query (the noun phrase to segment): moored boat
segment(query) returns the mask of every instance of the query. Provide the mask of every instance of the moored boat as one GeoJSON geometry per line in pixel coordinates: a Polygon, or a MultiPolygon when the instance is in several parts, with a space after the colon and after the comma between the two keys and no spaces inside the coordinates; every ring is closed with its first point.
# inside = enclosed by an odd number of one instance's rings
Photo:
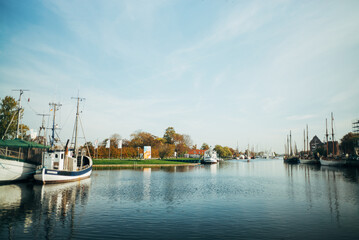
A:
{"type": "Polygon", "coordinates": [[[327,157],[321,157],[320,160],[321,165],[328,166],[344,166],[346,163],[346,159],[341,158],[336,154],[334,136],[334,131],[333,124],[334,120],[333,113],[331,113],[331,119],[332,137],[332,152],[333,153],[329,154],[328,137],[329,133],[328,135],[327,118],[326,121],[326,147],[327,157]]]}
{"type": "Polygon", "coordinates": [[[0,183],[3,183],[31,179],[38,165],[41,164],[41,151],[47,147],[40,144],[19,139],[14,139],[12,140],[0,140],[0,183]]]}
{"type": "Polygon", "coordinates": [[[77,133],[79,117],[79,102],[80,98],[77,98],[77,108],[75,128],[75,137],[74,146],[73,150],[69,150],[68,143],[69,145],[69,139],[66,144],[65,149],[59,149],[54,146],[55,116],[55,110],[54,113],[54,118],[52,132],[53,132],[51,144],[52,148],[47,152],[43,153],[42,163],[41,167],[37,170],[34,176],[35,180],[44,184],[49,183],[56,183],[76,181],[90,177],[92,170],[92,165],[93,163],[91,157],[85,155],[86,151],[83,149],[79,150],[77,146],[77,133]]]}
{"type": "Polygon", "coordinates": [[[299,163],[299,158],[296,156],[289,156],[287,157],[286,157],[283,159],[285,163],[295,163],[293,164],[299,163]]]}
{"type": "Polygon", "coordinates": [[[218,158],[217,153],[214,149],[211,148],[206,151],[205,150],[204,157],[204,163],[208,163],[210,164],[214,163],[213,164],[218,162],[218,158]]]}
{"type": "Polygon", "coordinates": [[[299,158],[300,163],[303,164],[318,164],[320,163],[319,160],[318,160],[314,158],[299,158]]]}
{"type": "Polygon", "coordinates": [[[321,158],[320,160],[320,164],[326,166],[344,166],[346,164],[346,160],[333,158],[325,158],[327,159],[321,158]]]}

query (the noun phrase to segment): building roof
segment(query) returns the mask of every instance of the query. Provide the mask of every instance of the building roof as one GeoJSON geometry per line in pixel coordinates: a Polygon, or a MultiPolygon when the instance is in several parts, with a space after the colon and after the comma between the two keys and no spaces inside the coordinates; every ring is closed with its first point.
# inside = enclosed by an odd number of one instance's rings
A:
{"type": "Polygon", "coordinates": [[[0,140],[0,146],[2,147],[6,147],[29,148],[49,148],[51,147],[47,146],[34,142],[31,142],[20,139],[14,139],[10,140],[0,140]]]}
{"type": "Polygon", "coordinates": [[[311,141],[310,140],[310,144],[322,144],[321,140],[315,135],[311,141]]]}

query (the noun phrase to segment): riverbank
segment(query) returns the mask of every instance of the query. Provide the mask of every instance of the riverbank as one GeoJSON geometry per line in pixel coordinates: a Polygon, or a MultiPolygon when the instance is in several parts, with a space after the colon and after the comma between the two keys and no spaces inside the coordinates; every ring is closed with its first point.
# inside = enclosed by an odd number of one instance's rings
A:
{"type": "Polygon", "coordinates": [[[200,161],[197,159],[167,159],[161,160],[157,159],[143,160],[133,159],[135,160],[129,159],[94,159],[93,162],[93,168],[96,169],[115,169],[122,168],[145,167],[163,167],[186,166],[195,166],[200,164],[200,161]]]}

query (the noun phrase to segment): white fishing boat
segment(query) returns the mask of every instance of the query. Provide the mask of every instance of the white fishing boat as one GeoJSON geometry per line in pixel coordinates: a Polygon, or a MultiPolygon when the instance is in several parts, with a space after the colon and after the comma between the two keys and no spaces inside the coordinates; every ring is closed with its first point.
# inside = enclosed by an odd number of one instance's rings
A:
{"type": "Polygon", "coordinates": [[[21,106],[21,97],[25,90],[20,89],[15,91],[20,91],[20,94],[18,102],[18,107],[6,129],[5,132],[0,141],[0,183],[5,183],[24,180],[32,178],[32,177],[35,172],[37,165],[41,164],[41,152],[47,147],[43,145],[33,142],[26,141],[21,139],[20,128],[21,124],[20,121],[23,108],[21,106]],[[8,137],[7,132],[9,128],[13,123],[13,119],[14,119],[17,114],[17,122],[16,139],[3,139],[8,137]]]}
{"type": "Polygon", "coordinates": [[[10,182],[31,179],[38,165],[41,164],[41,151],[47,147],[43,145],[19,139],[14,139],[12,140],[0,140],[0,183],[10,182]]]}
{"type": "Polygon", "coordinates": [[[206,151],[205,150],[204,157],[204,163],[208,163],[213,164],[211,163],[216,163],[218,162],[218,158],[217,153],[214,149],[211,148],[206,151]]]}
{"type": "MultiPolygon", "coordinates": [[[[34,176],[35,180],[44,184],[49,183],[55,183],[76,181],[90,177],[92,170],[92,161],[91,157],[85,155],[86,151],[83,149],[80,151],[77,146],[77,133],[79,117],[79,101],[82,98],[77,98],[77,108],[75,128],[75,135],[74,148],[70,151],[68,145],[69,139],[66,144],[65,149],[58,149],[54,146],[55,116],[55,110],[54,115],[52,133],[53,131],[51,144],[52,148],[47,152],[43,154],[42,164],[40,168],[36,172],[34,176]]],[[[56,110],[56,105],[54,109],[56,110]]]]}

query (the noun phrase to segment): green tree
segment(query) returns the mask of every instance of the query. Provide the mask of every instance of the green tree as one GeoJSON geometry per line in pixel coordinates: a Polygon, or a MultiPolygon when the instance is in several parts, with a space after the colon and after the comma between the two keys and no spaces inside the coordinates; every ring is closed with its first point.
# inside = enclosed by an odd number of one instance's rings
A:
{"type": "MultiPolygon", "coordinates": [[[[1,99],[0,108],[0,138],[4,137],[4,139],[15,138],[16,136],[17,129],[18,113],[18,106],[17,102],[14,98],[10,96],[7,96],[3,99],[1,99]]],[[[25,132],[29,130],[29,127],[21,123],[20,128],[21,131],[20,136],[22,138],[26,136],[25,132]]],[[[21,120],[23,116],[23,110],[21,110],[20,117],[21,120]]]]}
{"type": "Polygon", "coordinates": [[[209,149],[209,145],[207,143],[203,143],[201,147],[201,150],[208,150],[209,149]]]}
{"type": "Polygon", "coordinates": [[[171,144],[173,144],[175,140],[174,137],[175,139],[175,135],[176,133],[173,127],[168,127],[165,131],[165,133],[163,137],[166,141],[166,143],[171,144]]]}
{"type": "Polygon", "coordinates": [[[340,148],[343,153],[348,154],[355,154],[355,148],[357,145],[359,141],[359,135],[351,132],[343,136],[342,140],[341,138],[340,148]]]}

